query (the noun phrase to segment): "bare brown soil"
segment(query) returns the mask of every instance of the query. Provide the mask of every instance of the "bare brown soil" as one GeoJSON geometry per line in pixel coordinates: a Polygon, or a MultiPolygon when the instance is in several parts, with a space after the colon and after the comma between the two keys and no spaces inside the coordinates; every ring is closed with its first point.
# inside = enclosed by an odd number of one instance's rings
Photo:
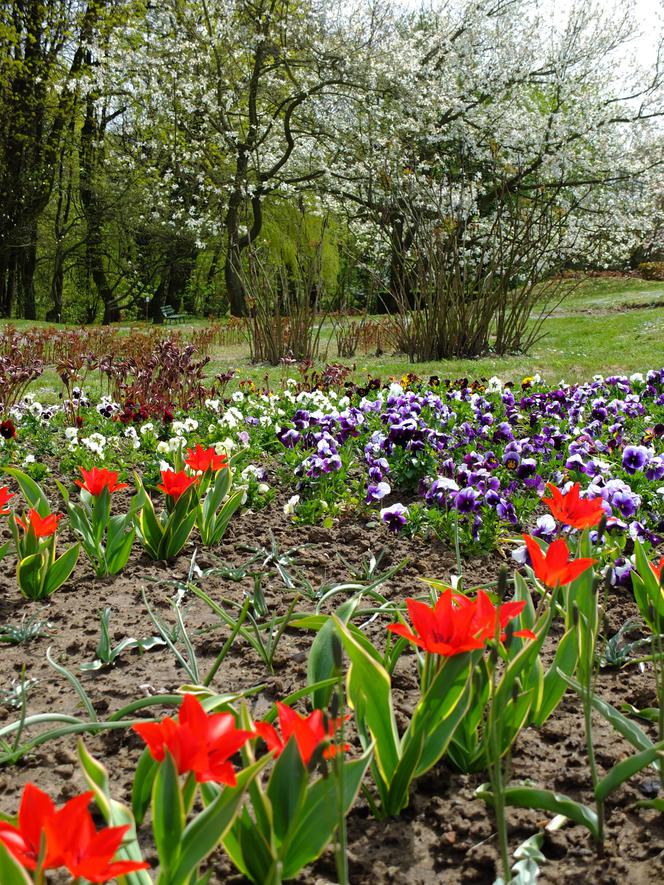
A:
{"type": "MultiPolygon", "coordinates": [[[[82,715],[81,704],[70,684],[47,665],[45,651],[51,645],[53,656],[77,672],[100,717],[143,695],[174,691],[187,679],[168,648],[124,654],[113,668],[80,674],[79,663],[95,658],[101,608],[112,606],[111,630],[116,642],[129,635],[142,639],[156,632],[143,607],[140,590],[146,586],[149,600],[161,617],[173,621],[169,600],[175,588],[167,582],[186,579],[194,543],[169,566],[154,563],[136,549],[124,574],[114,579],[96,579],[85,565],[79,564],[75,582],[59,591],[48,603],[26,603],[17,592],[12,558],[5,559],[0,577],[0,623],[18,623],[25,614],[50,620],[51,635],[20,646],[0,648],[4,689],[26,664],[28,677],[38,680],[29,693],[29,713],[52,711],[82,715]]],[[[349,818],[350,876],[352,883],[493,883],[495,875],[496,850],[492,815],[472,793],[485,777],[461,775],[442,764],[418,782],[407,810],[399,818],[380,822],[370,816],[366,803],[360,798],[349,818]]],[[[272,531],[281,552],[306,543],[298,555],[299,566],[314,587],[350,577],[338,554],[356,568],[384,546],[387,550],[380,567],[387,568],[408,556],[410,563],[380,590],[395,601],[422,591],[421,576],[448,579],[455,566],[452,552],[440,544],[395,538],[381,527],[369,527],[353,516],[328,529],[291,525],[276,503],[269,512],[243,514],[233,523],[215,557],[200,552],[198,566],[239,564],[249,557],[242,544],[270,544],[272,531]]],[[[645,771],[611,797],[608,804],[608,836],[603,853],[598,852],[583,827],[568,826],[546,838],[541,883],[591,882],[642,885],[664,881],[664,817],[654,812],[633,809],[635,801],[655,795],[659,784],[645,771]]],[[[541,730],[527,729],[520,737],[512,764],[512,775],[592,803],[579,702],[569,695],[541,730]]],[[[275,700],[305,685],[307,652],[313,635],[289,630],[281,641],[272,676],[246,643],[237,641],[212,684],[220,693],[263,684],[253,703],[253,716],[260,718],[275,700]]],[[[0,769],[0,809],[13,814],[24,784],[31,780],[62,802],[86,787],[77,765],[74,737],[43,745],[16,765],[0,769]]],[[[85,739],[87,747],[109,767],[115,797],[128,802],[132,775],[143,745],[135,734],[118,731],[85,739]]],[[[620,671],[603,671],[598,678],[597,692],[616,705],[626,702],[642,707],[654,704],[652,672],[632,666],[620,671]]],[[[186,620],[203,673],[207,671],[228,633],[201,602],[193,596],[186,601],[186,620]]],[[[400,660],[395,680],[397,717],[402,720],[416,700],[416,672],[410,653],[400,660]]],[[[606,769],[632,751],[602,720],[595,720],[599,763],[606,769]]],[[[542,813],[510,810],[511,846],[515,847],[547,822],[542,813]]],[[[497,576],[499,555],[466,561],[465,587],[476,586],[497,576]]],[[[609,632],[613,632],[636,611],[627,591],[617,591],[608,601],[609,632]]],[[[240,600],[253,585],[209,576],[204,587],[213,597],[240,600]]],[[[336,882],[333,856],[329,851],[297,880],[307,884],[336,882]]],[[[277,576],[264,585],[270,611],[284,613],[292,596],[277,576]]],[[[213,856],[214,882],[242,883],[221,851],[213,856]]],[[[150,834],[144,826],[147,859],[157,861],[150,849],[150,834]]],[[[0,721],[12,721],[18,713],[0,709],[0,721]]],[[[297,610],[311,609],[312,603],[302,598],[297,610]]],[[[376,638],[382,634],[383,624],[375,624],[376,638]]]]}

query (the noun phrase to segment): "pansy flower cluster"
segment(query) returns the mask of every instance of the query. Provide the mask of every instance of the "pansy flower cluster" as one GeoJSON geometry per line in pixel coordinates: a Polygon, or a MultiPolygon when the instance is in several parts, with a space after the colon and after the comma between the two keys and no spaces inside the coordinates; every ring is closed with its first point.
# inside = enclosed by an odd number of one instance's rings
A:
{"type": "MultiPolygon", "coordinates": [[[[284,511],[297,520],[314,521],[333,516],[345,508],[367,507],[393,531],[431,531],[449,540],[459,531],[463,544],[489,548],[504,534],[517,534],[520,528],[550,543],[557,535],[556,523],[539,503],[548,482],[564,490],[579,482],[582,497],[601,500],[612,535],[657,544],[664,531],[664,369],[643,374],[601,377],[584,384],[547,386],[537,375],[514,385],[495,378],[482,382],[403,379],[401,384],[349,386],[346,395],[333,389],[304,391],[291,378],[278,390],[237,390],[225,398],[212,395],[191,412],[127,424],[119,419],[124,406],[105,397],[93,407],[79,391],[81,426],[71,426],[65,406],[45,406],[30,395],[13,408],[9,417],[20,438],[2,439],[7,450],[20,444],[23,458],[32,438],[29,428],[42,428],[45,449],[53,451],[53,434],[64,433],[65,459],[90,467],[100,463],[124,470],[138,465],[157,482],[162,470],[176,468],[188,446],[214,447],[218,454],[235,454],[238,474],[250,487],[251,502],[266,500],[265,470],[271,457],[290,499],[284,511]]],[[[37,449],[26,456],[40,458],[37,449]]]]}
{"type": "Polygon", "coordinates": [[[557,531],[552,517],[536,513],[547,482],[565,487],[580,481],[584,497],[601,499],[612,528],[657,544],[664,520],[664,369],[646,375],[595,377],[591,383],[571,386],[563,383],[549,390],[538,379],[528,379],[521,390],[493,379],[483,388],[465,383],[432,389],[404,390],[398,383],[340,409],[338,401],[327,408],[303,409],[301,396],[290,421],[280,422],[276,438],[289,455],[301,458],[294,468],[301,500],[321,493],[316,481],[325,472],[344,470],[347,489],[362,487],[365,504],[380,507],[381,519],[393,530],[439,515],[449,515],[466,526],[469,537],[477,540],[485,524],[512,526],[528,524],[535,535],[550,541],[557,531]]]}

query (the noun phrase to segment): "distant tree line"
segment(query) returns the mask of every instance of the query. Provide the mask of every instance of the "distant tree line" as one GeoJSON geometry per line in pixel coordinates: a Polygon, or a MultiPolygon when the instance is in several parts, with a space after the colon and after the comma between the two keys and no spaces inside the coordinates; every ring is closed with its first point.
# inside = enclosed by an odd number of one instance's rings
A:
{"type": "Polygon", "coordinates": [[[529,280],[534,285],[568,263],[598,266],[625,262],[636,247],[641,257],[655,247],[661,211],[663,79],[658,61],[640,69],[629,64],[628,49],[639,36],[638,25],[625,3],[601,13],[590,0],[574,2],[567,16],[549,20],[537,0],[449,0],[413,12],[372,0],[159,0],[0,0],[0,317],[109,323],[123,315],[159,321],[163,304],[201,315],[250,313],[248,261],[257,248],[288,278],[295,277],[302,255],[316,258],[325,307],[396,311],[419,305],[426,286],[455,286],[455,302],[474,303],[495,279],[505,293],[529,280]]]}

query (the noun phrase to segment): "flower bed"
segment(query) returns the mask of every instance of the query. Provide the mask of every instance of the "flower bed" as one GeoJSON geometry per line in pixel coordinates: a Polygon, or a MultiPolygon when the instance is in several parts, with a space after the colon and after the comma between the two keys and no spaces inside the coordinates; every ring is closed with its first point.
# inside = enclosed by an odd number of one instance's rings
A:
{"type": "Polygon", "coordinates": [[[0,623],[5,679],[0,751],[3,812],[41,808],[37,836],[19,823],[0,826],[2,876],[22,876],[35,866],[97,882],[124,874],[130,882],[187,881],[200,861],[220,882],[240,873],[260,883],[294,877],[303,882],[351,880],[486,882],[518,862],[515,848],[540,868],[542,881],[652,874],[663,846],[660,790],[663,602],[658,566],[664,525],[664,370],[552,388],[536,377],[514,385],[405,377],[400,383],[355,385],[342,376],[328,378],[324,392],[287,379],[278,391],[210,389],[182,413],[169,401],[138,403],[103,397],[95,403],[75,385],[55,407],[23,393],[4,418],[1,457],[7,480],[1,510],[7,525],[0,623]],[[86,809],[93,798],[111,830],[103,837],[86,809]],[[67,842],[58,823],[71,817],[79,835],[67,842]],[[26,784],[33,783],[66,807],[57,809],[26,784]],[[109,768],[109,788],[93,758],[109,768]]]}

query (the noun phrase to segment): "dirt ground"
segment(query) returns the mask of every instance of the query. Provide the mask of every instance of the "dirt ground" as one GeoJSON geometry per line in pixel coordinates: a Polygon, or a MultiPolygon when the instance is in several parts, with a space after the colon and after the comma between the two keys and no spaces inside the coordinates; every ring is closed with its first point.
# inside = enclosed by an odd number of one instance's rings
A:
{"type": "MultiPolygon", "coordinates": [[[[28,714],[50,711],[82,715],[82,706],[70,683],[47,664],[45,649],[79,676],[100,718],[139,697],[175,690],[188,679],[168,648],[122,654],[114,667],[83,673],[78,665],[94,658],[99,634],[99,612],[111,606],[111,636],[117,642],[129,635],[142,639],[157,633],[140,599],[143,586],[156,614],[173,624],[170,602],[176,588],[167,582],[187,579],[195,538],[176,562],[166,565],[153,563],[136,547],[125,573],[114,579],[97,579],[82,559],[72,581],[45,603],[26,603],[17,591],[12,557],[5,559],[0,577],[0,624],[18,623],[24,615],[49,620],[51,634],[17,646],[1,647],[2,687],[6,689],[26,663],[27,677],[36,680],[29,693],[28,714]]],[[[350,878],[353,883],[492,883],[495,878],[496,845],[492,815],[472,793],[485,776],[458,774],[442,763],[417,783],[408,808],[400,817],[383,822],[371,818],[366,802],[360,797],[348,819],[350,878]]],[[[276,501],[268,511],[242,514],[233,522],[214,557],[203,550],[196,559],[199,568],[239,565],[251,556],[241,545],[270,545],[273,536],[281,553],[306,544],[296,555],[297,566],[314,587],[345,580],[384,547],[380,569],[386,569],[407,557],[410,562],[379,590],[395,602],[422,591],[421,576],[447,580],[455,569],[453,552],[441,545],[391,536],[382,526],[368,526],[356,517],[345,518],[330,529],[292,525],[276,501]]],[[[587,831],[571,824],[546,837],[540,883],[588,882],[639,885],[664,881],[664,817],[656,812],[633,809],[635,801],[658,794],[653,770],[639,774],[609,798],[607,838],[603,852],[598,854],[587,831]]],[[[540,731],[530,727],[520,736],[512,761],[512,779],[526,779],[592,804],[579,701],[570,694],[540,731]]],[[[273,676],[246,642],[237,641],[212,682],[219,693],[264,685],[252,701],[254,717],[260,718],[276,700],[305,685],[307,655],[313,634],[288,630],[278,647],[273,676]]],[[[61,802],[85,788],[77,763],[75,737],[44,744],[14,766],[0,769],[0,809],[14,814],[23,785],[31,780],[61,802]]],[[[116,731],[85,739],[89,749],[109,767],[115,797],[128,803],[132,775],[144,744],[133,732],[116,731]]],[[[627,702],[642,707],[654,704],[652,671],[632,666],[624,670],[602,670],[596,687],[600,695],[616,705],[627,702]]],[[[190,594],[184,602],[186,625],[195,646],[201,672],[206,673],[228,633],[199,599],[190,594]]],[[[395,703],[398,719],[414,706],[417,688],[415,663],[409,651],[397,665],[395,703]]],[[[632,751],[602,720],[596,719],[596,741],[599,764],[607,769],[632,751]]],[[[253,585],[249,577],[237,582],[216,575],[197,580],[212,597],[240,601],[253,585]]],[[[547,821],[542,813],[509,810],[512,850],[547,821]]],[[[465,561],[465,587],[474,587],[495,578],[502,560],[496,556],[465,561]]],[[[618,590],[608,598],[609,634],[637,612],[628,591],[618,590]]],[[[262,584],[270,612],[284,613],[293,596],[276,574],[262,584]]],[[[330,850],[296,880],[307,884],[336,882],[333,855],[330,850]]],[[[213,882],[239,883],[243,881],[220,850],[212,857],[213,882]]],[[[17,719],[18,713],[5,705],[0,711],[1,724],[17,719]]],[[[148,827],[144,825],[146,857],[156,863],[148,827]]],[[[303,597],[296,610],[311,610],[313,603],[303,597]]],[[[373,627],[380,635],[386,622],[373,627]]]]}

